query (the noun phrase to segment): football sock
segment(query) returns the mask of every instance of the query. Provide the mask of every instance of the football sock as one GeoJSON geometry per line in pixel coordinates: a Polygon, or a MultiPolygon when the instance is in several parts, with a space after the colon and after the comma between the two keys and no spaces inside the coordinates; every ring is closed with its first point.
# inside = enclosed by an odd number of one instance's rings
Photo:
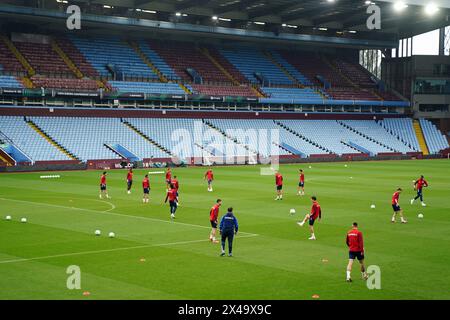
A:
{"type": "Polygon", "coordinates": [[[347,271],[346,274],[347,272],[347,279],[350,279],[351,277],[351,271],[347,271]]]}

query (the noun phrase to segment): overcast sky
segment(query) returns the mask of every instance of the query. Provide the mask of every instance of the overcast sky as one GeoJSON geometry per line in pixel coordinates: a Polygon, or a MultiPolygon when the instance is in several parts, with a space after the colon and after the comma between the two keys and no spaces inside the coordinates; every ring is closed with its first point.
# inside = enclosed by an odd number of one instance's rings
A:
{"type": "Polygon", "coordinates": [[[439,51],[439,29],[431,32],[427,33],[414,37],[413,44],[413,55],[438,55],[439,51]]]}

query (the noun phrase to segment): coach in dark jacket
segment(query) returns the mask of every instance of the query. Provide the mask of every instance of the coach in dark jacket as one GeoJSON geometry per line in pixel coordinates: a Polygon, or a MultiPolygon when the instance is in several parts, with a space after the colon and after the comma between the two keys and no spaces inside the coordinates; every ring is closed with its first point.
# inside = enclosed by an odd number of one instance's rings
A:
{"type": "Polygon", "coordinates": [[[232,254],[232,248],[234,236],[238,231],[238,222],[236,218],[233,213],[233,208],[229,207],[227,214],[222,217],[220,224],[220,232],[222,236],[221,241],[221,250],[222,248],[221,256],[225,256],[225,247],[226,241],[228,238],[228,243],[229,255],[231,258],[232,254]]]}

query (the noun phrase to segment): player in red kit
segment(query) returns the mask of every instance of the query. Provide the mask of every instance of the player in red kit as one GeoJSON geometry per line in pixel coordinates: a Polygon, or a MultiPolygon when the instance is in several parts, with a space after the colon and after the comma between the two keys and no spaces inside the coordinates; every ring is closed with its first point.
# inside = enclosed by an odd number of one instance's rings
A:
{"type": "Polygon", "coordinates": [[[209,239],[210,239],[210,241],[214,243],[216,243],[220,242],[216,240],[216,235],[218,223],[219,209],[222,203],[222,201],[223,200],[219,199],[215,202],[217,203],[211,208],[210,213],[210,223],[212,228],[209,239]]]}
{"type": "Polygon", "coordinates": [[[130,194],[131,194],[131,190],[133,179],[133,170],[130,168],[127,174],[127,193],[130,194]]]}
{"type": "Polygon", "coordinates": [[[143,203],[147,203],[149,202],[150,184],[148,176],[148,173],[144,178],[142,183],[143,191],[143,203]]]}
{"type": "Polygon", "coordinates": [[[207,180],[208,186],[208,192],[212,192],[213,191],[212,184],[214,179],[214,175],[212,170],[210,168],[205,174],[204,179],[207,180]]]}
{"type": "Polygon", "coordinates": [[[351,230],[347,232],[346,243],[349,248],[349,261],[347,266],[346,277],[346,282],[352,282],[351,275],[352,268],[355,258],[357,258],[361,266],[361,273],[364,280],[368,280],[368,277],[364,263],[364,250],[363,237],[362,232],[358,230],[358,225],[355,221],[351,230]]]}
{"type": "Polygon", "coordinates": [[[275,177],[275,181],[277,193],[277,196],[275,200],[283,200],[283,190],[282,192],[283,186],[283,176],[278,172],[276,172],[275,177]]]}
{"type": "Polygon", "coordinates": [[[171,183],[172,175],[171,168],[168,168],[166,171],[165,177],[167,186],[168,191],[171,183]]]}
{"type": "Polygon", "coordinates": [[[421,204],[424,208],[426,205],[423,200],[423,187],[428,187],[428,182],[425,180],[423,175],[421,175],[421,176],[418,180],[414,181],[414,188],[417,192],[417,194],[415,198],[413,199],[411,199],[411,206],[414,202],[414,201],[420,198],[421,204]]]}
{"type": "Polygon", "coordinates": [[[107,172],[103,172],[100,179],[100,191],[99,198],[102,199],[104,194],[108,199],[110,198],[107,191],[106,178],[107,172]]]}
{"type": "Polygon", "coordinates": [[[171,184],[169,185],[169,189],[168,191],[165,200],[165,202],[166,204],[169,199],[171,218],[174,219],[175,219],[175,214],[177,209],[177,205],[178,199],[176,191],[173,185],[171,184]]]}
{"type": "Polygon", "coordinates": [[[178,198],[177,206],[180,206],[179,201],[179,180],[178,182],[177,176],[174,176],[172,180],[171,178],[171,183],[173,186],[176,192],[176,194],[178,198]]]}
{"type": "Polygon", "coordinates": [[[305,218],[300,222],[298,222],[298,225],[302,227],[307,220],[309,220],[309,225],[310,227],[311,237],[307,239],[312,240],[316,240],[316,239],[314,231],[314,223],[316,219],[321,220],[321,214],[322,216],[321,208],[320,204],[317,202],[317,198],[315,196],[311,196],[312,206],[310,214],[306,214],[305,218]]]}
{"type": "Polygon", "coordinates": [[[399,188],[394,193],[392,199],[392,207],[394,212],[391,222],[394,223],[396,222],[396,218],[397,214],[399,214],[401,218],[401,223],[407,223],[407,222],[404,218],[403,211],[400,207],[399,202],[399,197],[403,189],[399,188]]]}
{"type": "Polygon", "coordinates": [[[305,179],[304,173],[302,169],[300,169],[299,172],[299,183],[297,193],[299,195],[305,195],[304,189],[305,179]]]}

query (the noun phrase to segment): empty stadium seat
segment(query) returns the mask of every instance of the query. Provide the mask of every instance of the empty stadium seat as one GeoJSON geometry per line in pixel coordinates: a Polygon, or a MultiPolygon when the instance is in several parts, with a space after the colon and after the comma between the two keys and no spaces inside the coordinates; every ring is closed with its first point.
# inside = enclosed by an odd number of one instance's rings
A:
{"type": "Polygon", "coordinates": [[[187,93],[176,83],[171,83],[149,82],[138,82],[116,81],[108,81],[112,88],[120,92],[144,93],[153,94],[170,94],[183,95],[187,93]]]}
{"type": "Polygon", "coordinates": [[[12,76],[4,76],[0,75],[0,87],[7,88],[22,88],[24,87],[22,83],[18,81],[16,77],[12,76]]]}
{"type": "Polygon", "coordinates": [[[449,144],[447,139],[440,131],[431,121],[421,118],[420,123],[430,154],[437,154],[441,150],[449,148],[449,144]]]}

